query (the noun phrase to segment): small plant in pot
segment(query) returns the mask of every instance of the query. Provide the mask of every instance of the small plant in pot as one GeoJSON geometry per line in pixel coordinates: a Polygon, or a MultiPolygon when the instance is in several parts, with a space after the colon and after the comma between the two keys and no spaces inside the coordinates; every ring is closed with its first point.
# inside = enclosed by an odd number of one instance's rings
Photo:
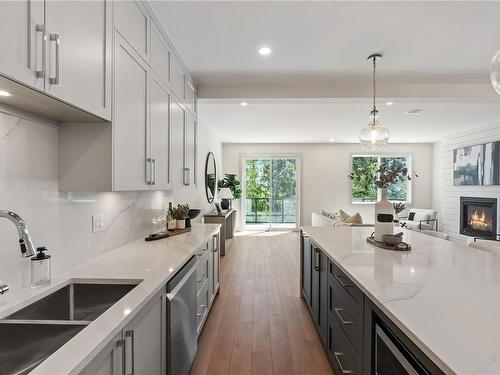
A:
{"type": "Polygon", "coordinates": [[[240,181],[236,178],[236,174],[225,174],[224,178],[218,181],[218,186],[219,190],[225,188],[229,188],[232,194],[232,198],[229,199],[225,198],[221,200],[221,209],[229,209],[231,206],[231,199],[237,199],[241,198],[241,185],[240,181]]]}
{"type": "Polygon", "coordinates": [[[178,204],[177,207],[173,207],[172,209],[172,213],[173,217],[176,221],[176,229],[184,229],[186,226],[186,219],[188,218],[189,214],[189,210],[190,208],[188,204],[178,204]]]}

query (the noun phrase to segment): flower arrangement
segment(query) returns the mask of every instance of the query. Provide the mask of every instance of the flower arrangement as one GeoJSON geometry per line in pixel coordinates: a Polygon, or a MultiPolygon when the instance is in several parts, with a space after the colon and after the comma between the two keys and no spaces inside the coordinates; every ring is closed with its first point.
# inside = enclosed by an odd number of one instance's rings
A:
{"type": "Polygon", "coordinates": [[[402,202],[394,202],[393,204],[394,210],[396,214],[397,215],[402,212],[405,208],[405,204],[402,202]]]}
{"type": "Polygon", "coordinates": [[[417,174],[413,172],[409,172],[405,164],[398,160],[394,160],[390,163],[382,163],[374,173],[368,170],[356,173],[354,172],[347,176],[348,178],[354,181],[360,181],[364,179],[369,179],[373,181],[374,185],[378,188],[383,189],[398,182],[406,180],[410,181],[414,177],[418,178],[417,174]]]}

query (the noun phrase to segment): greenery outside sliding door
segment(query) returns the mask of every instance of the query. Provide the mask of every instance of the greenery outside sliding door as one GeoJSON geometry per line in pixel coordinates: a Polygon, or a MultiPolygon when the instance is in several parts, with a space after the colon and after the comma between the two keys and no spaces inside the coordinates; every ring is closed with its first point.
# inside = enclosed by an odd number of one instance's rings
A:
{"type": "Polygon", "coordinates": [[[267,228],[297,228],[298,201],[298,158],[284,158],[270,157],[268,158],[247,158],[243,160],[244,176],[244,193],[245,225],[249,228],[254,227],[267,228]]]}

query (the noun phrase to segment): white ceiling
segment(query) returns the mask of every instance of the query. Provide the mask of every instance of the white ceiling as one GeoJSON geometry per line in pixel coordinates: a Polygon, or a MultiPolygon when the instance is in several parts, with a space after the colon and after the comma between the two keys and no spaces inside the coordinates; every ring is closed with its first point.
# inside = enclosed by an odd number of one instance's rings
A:
{"type": "Polygon", "coordinates": [[[199,86],[201,120],[221,135],[223,142],[322,142],[332,138],[342,142],[356,142],[359,129],[368,122],[371,66],[365,59],[370,53],[381,51],[385,55],[377,68],[378,94],[395,102],[394,106],[381,108],[383,124],[392,130],[391,141],[436,141],[446,134],[500,119],[500,100],[489,83],[489,67],[491,58],[500,47],[500,2],[493,1],[386,1],[164,1],[153,1],[153,6],[183,59],[199,86]],[[271,46],[273,53],[263,58],[256,51],[263,45],[271,46]],[[407,117],[405,112],[413,107],[425,110],[419,117],[407,117]],[[247,107],[239,106],[241,99],[250,102],[247,107]]]}
{"type": "MultiPolygon", "coordinates": [[[[253,142],[278,143],[296,142],[303,143],[328,142],[332,138],[337,142],[358,142],[358,131],[368,124],[370,103],[337,102],[302,100],[284,100],[249,101],[247,106],[243,107],[237,101],[220,103],[205,100],[200,106],[201,127],[207,125],[217,132],[225,143],[253,142]]],[[[500,104],[490,103],[405,103],[398,102],[391,106],[382,105],[380,108],[381,116],[379,121],[391,131],[390,142],[434,142],[449,134],[474,126],[478,126],[496,121],[500,124],[500,104]],[[424,110],[419,116],[407,116],[405,111],[418,108],[424,110]]]]}
{"type": "Polygon", "coordinates": [[[380,67],[381,76],[388,75],[411,81],[445,81],[488,82],[487,73],[492,56],[500,47],[500,2],[465,1],[459,2],[411,1],[317,1],[153,1],[153,6],[190,70],[200,85],[227,83],[253,83],[257,80],[281,82],[290,79],[321,81],[326,78],[342,78],[370,74],[366,58],[372,52],[383,51],[385,55],[380,67]],[[256,52],[261,45],[269,45],[273,51],[271,56],[263,58],[256,52]]]}

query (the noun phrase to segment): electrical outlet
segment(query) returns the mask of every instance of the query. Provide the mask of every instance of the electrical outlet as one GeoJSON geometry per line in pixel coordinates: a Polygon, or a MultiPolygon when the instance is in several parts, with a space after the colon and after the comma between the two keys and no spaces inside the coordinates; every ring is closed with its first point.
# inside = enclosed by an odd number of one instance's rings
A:
{"type": "Polygon", "coordinates": [[[104,223],[104,214],[96,214],[92,216],[92,232],[94,233],[103,231],[105,226],[104,223]]]}

